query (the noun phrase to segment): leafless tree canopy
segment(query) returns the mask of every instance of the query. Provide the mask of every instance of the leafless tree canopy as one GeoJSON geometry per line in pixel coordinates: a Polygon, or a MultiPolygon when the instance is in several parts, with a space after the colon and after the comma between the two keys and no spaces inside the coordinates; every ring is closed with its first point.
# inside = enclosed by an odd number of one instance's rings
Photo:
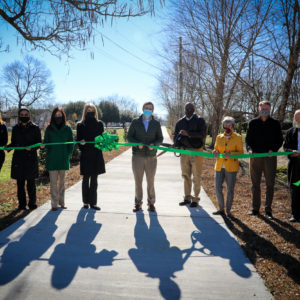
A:
{"type": "Polygon", "coordinates": [[[178,107],[188,101],[194,102],[201,114],[207,117],[212,126],[213,144],[217,134],[222,117],[226,114],[242,113],[248,119],[256,114],[258,103],[262,100],[268,100],[272,102],[272,112],[282,121],[289,112],[294,109],[298,90],[297,85],[299,81],[298,71],[299,65],[300,32],[299,27],[300,21],[298,1],[272,0],[265,1],[259,0],[183,0],[179,2],[174,0],[172,2],[168,28],[169,40],[165,48],[166,55],[164,57],[166,71],[161,74],[159,86],[159,92],[163,102],[168,110],[171,123],[177,118],[176,111],[182,111],[178,107]],[[179,42],[182,37],[182,49],[174,53],[174,44],[179,42]]]}
{"type": "Polygon", "coordinates": [[[5,97],[4,102],[7,106],[12,107],[30,106],[39,102],[48,103],[53,92],[53,84],[50,78],[51,75],[45,64],[31,56],[25,56],[24,62],[16,61],[5,66],[3,70],[2,79],[4,83],[3,89],[5,97]]]}
{"type": "MultiPolygon", "coordinates": [[[[49,51],[55,54],[67,52],[73,47],[85,48],[86,44],[94,37],[94,30],[96,26],[103,25],[105,21],[109,20],[112,22],[113,18],[126,18],[144,15],[149,12],[154,14],[154,4],[158,2],[154,0],[138,0],[134,1],[116,0],[49,0],[0,0],[0,24],[7,24],[12,27],[18,32],[22,42],[28,43],[34,47],[49,51]]],[[[5,36],[2,37],[5,43],[5,36]]]]}

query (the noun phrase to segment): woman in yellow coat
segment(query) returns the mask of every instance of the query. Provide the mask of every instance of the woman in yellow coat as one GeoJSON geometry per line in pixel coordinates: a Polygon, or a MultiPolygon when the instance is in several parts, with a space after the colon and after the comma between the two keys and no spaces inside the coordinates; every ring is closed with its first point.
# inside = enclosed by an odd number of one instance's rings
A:
{"type": "Polygon", "coordinates": [[[236,181],[236,176],[239,169],[239,164],[238,159],[228,158],[231,155],[239,154],[243,154],[243,144],[241,135],[234,132],[234,126],[235,120],[231,117],[226,116],[222,121],[224,133],[218,135],[215,144],[213,153],[217,159],[215,165],[215,186],[216,194],[219,206],[219,210],[218,210],[212,214],[217,215],[225,215],[224,206],[223,183],[225,179],[227,187],[226,212],[227,216],[230,217],[232,216],[230,212],[232,205],[234,194],[234,188],[236,181]],[[225,158],[217,158],[218,154],[225,154],[225,158]]]}

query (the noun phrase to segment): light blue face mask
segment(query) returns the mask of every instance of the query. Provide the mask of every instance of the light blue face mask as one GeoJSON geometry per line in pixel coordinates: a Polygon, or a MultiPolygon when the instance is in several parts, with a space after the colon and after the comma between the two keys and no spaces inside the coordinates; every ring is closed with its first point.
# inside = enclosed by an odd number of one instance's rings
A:
{"type": "Polygon", "coordinates": [[[294,119],[293,121],[293,127],[300,129],[300,123],[295,121],[294,119]]]}
{"type": "Polygon", "coordinates": [[[144,110],[143,112],[145,117],[148,118],[150,118],[152,114],[152,111],[150,110],[144,110]]]}

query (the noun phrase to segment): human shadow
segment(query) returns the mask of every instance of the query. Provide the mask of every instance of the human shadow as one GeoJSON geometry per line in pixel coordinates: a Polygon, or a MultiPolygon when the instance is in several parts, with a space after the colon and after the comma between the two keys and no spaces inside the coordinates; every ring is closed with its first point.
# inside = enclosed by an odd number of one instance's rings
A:
{"type": "Polygon", "coordinates": [[[55,240],[53,235],[57,228],[56,221],[61,211],[57,211],[56,213],[49,211],[36,225],[29,228],[20,239],[21,240],[9,243],[5,249],[1,258],[0,273],[0,285],[4,285],[13,280],[22,273],[25,268],[30,265],[31,262],[40,258],[54,242],[55,240]]]}
{"type": "Polygon", "coordinates": [[[251,272],[246,264],[250,262],[249,261],[236,240],[219,224],[204,210],[202,210],[200,205],[196,208],[191,208],[187,206],[189,210],[192,221],[197,229],[197,230],[192,233],[192,240],[195,245],[199,243],[203,247],[196,249],[199,251],[207,255],[218,256],[229,261],[232,271],[236,273],[239,277],[247,278],[251,276],[251,272]],[[200,212],[201,209],[201,217],[195,214],[195,212],[200,212]]]}
{"type": "Polygon", "coordinates": [[[164,299],[171,299],[173,300],[180,299],[181,293],[179,286],[172,279],[176,277],[174,273],[183,269],[184,264],[188,258],[188,254],[186,250],[182,251],[177,247],[171,247],[166,235],[158,220],[157,213],[149,213],[150,219],[150,226],[146,224],[144,215],[142,212],[136,214],[136,224],[134,229],[134,233],[136,244],[136,248],[133,248],[128,251],[130,257],[139,272],[146,273],[148,278],[159,278],[159,289],[161,294],[164,299]]]}
{"type": "Polygon", "coordinates": [[[245,242],[244,249],[248,256],[251,261],[255,263],[257,257],[261,257],[273,261],[279,265],[285,268],[289,277],[293,279],[297,284],[300,284],[300,261],[295,258],[289,254],[280,252],[270,241],[260,236],[240,220],[236,218],[230,219],[225,219],[227,225],[233,233],[245,242]]]}
{"type": "Polygon", "coordinates": [[[109,251],[105,249],[102,250],[98,253],[96,253],[96,247],[92,243],[101,228],[102,224],[98,223],[94,220],[95,211],[91,210],[81,209],[77,217],[76,223],[72,224],[72,225],[68,232],[65,243],[58,244],[55,249],[49,260],[49,264],[53,265],[54,267],[51,280],[53,288],[62,289],[67,287],[71,283],[75,276],[79,267],[86,268],[92,268],[96,269],[101,266],[109,266],[113,264],[114,258],[118,253],[115,251],[109,251]]]}
{"type": "Polygon", "coordinates": [[[295,245],[299,250],[300,248],[300,231],[290,225],[285,223],[278,219],[273,217],[273,219],[271,220],[262,215],[258,216],[266,223],[272,227],[274,231],[275,231],[283,238],[288,242],[295,244],[295,245]]]}
{"type": "Polygon", "coordinates": [[[11,212],[6,216],[0,219],[0,228],[4,228],[0,232],[0,248],[1,248],[6,245],[10,241],[8,237],[20,227],[25,223],[24,217],[29,214],[29,210],[25,210],[20,213],[19,214],[20,210],[16,209],[15,210],[11,212]],[[14,224],[11,226],[9,225],[14,224]]]}

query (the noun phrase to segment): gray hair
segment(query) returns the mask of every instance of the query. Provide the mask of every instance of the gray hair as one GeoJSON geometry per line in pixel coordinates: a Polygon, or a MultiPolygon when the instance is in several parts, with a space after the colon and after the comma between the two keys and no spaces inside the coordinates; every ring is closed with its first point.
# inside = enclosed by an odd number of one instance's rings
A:
{"type": "Polygon", "coordinates": [[[226,123],[231,123],[233,126],[235,123],[235,119],[234,118],[229,116],[225,116],[222,121],[222,125],[224,125],[226,123]]]}

